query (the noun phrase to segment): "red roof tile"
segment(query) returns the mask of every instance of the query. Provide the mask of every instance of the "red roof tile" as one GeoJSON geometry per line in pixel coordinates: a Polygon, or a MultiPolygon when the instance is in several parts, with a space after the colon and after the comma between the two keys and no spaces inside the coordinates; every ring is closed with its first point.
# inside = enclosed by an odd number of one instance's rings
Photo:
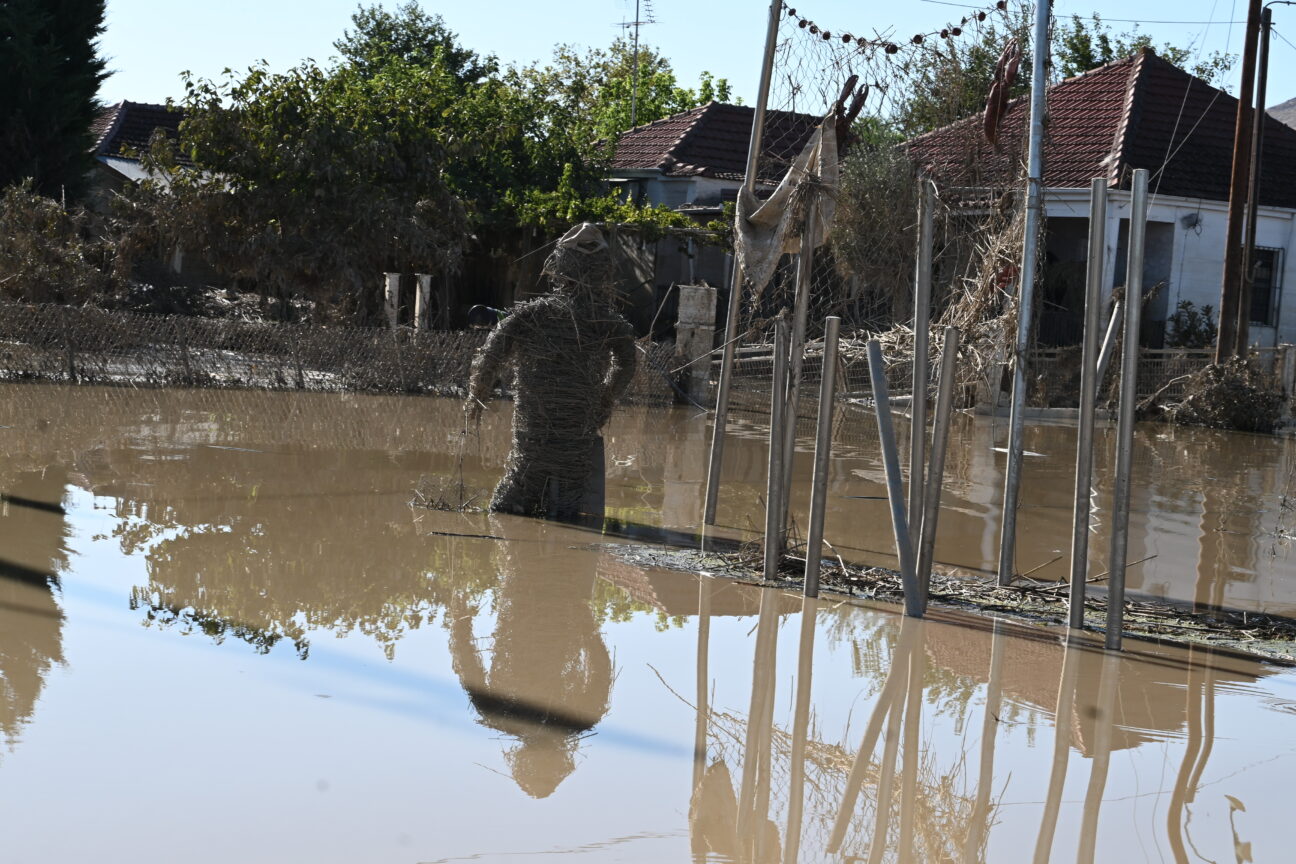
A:
{"type": "MultiPolygon", "coordinates": [[[[1227,201],[1237,100],[1146,50],[1057,84],[1048,90],[1048,115],[1044,153],[1044,183],[1051,188],[1087,187],[1092,177],[1106,177],[1115,188],[1128,188],[1133,169],[1149,168],[1153,193],[1227,201]]],[[[1025,161],[1028,100],[1012,100],[1002,119],[999,149],[985,141],[980,114],[910,140],[907,145],[912,158],[950,184],[972,186],[1000,185],[1017,181],[1025,161]]],[[[1267,117],[1262,166],[1261,203],[1296,208],[1296,131],[1267,117]]]]}
{"type": "MultiPolygon", "coordinates": [[[[699,176],[740,180],[744,175],[754,111],[753,107],[711,103],[626,131],[619,137],[611,164],[612,170],[657,170],[668,176],[699,176]]],[[[781,111],[767,111],[761,155],[784,166],[800,151],[821,119],[812,115],[781,111]]]]}

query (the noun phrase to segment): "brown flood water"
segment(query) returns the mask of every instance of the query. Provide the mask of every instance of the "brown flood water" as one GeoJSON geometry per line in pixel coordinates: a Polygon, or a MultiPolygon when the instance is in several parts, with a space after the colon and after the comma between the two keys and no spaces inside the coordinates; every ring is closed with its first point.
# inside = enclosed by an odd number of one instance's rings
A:
{"type": "MultiPolygon", "coordinates": [[[[4,384],[0,401],[0,862],[164,862],[703,861],[1291,861],[1296,838],[1289,793],[1296,762],[1296,672],[1251,661],[1136,644],[1121,658],[985,619],[904,620],[891,610],[793,596],[620,562],[598,532],[510,517],[442,513],[407,506],[420,477],[456,478],[460,461],[459,408],[452,400],[206,391],[143,391],[4,384]]],[[[1130,570],[1131,585],[1149,593],[1285,612],[1296,609],[1289,544],[1292,441],[1140,427],[1132,557],[1158,556],[1130,570]]],[[[706,420],[693,412],[623,408],[608,431],[608,512],[630,523],[689,530],[697,524],[705,462],[706,420]]],[[[993,564],[1002,430],[967,420],[951,455],[939,560],[973,571],[993,564]]],[[[827,537],[849,557],[886,564],[889,530],[868,414],[841,412],[827,537]]],[[[1067,547],[1072,429],[1031,427],[1019,567],[1025,571],[1067,547]]],[[[738,423],[720,519],[738,536],[760,521],[761,426],[738,423]]],[[[467,484],[490,486],[507,445],[508,406],[497,406],[461,456],[467,484]]]]}

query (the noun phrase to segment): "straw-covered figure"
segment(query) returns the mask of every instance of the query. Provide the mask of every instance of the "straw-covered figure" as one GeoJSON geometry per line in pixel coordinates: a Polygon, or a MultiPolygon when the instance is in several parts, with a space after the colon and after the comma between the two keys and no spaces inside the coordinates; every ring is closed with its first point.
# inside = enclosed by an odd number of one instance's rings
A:
{"type": "Polygon", "coordinates": [[[615,402],[634,376],[635,350],[633,329],[616,309],[616,266],[607,242],[598,227],[585,222],[569,230],[546,261],[544,271],[553,288],[552,293],[518,305],[495,328],[474,359],[465,410],[469,424],[476,422],[503,365],[512,362],[515,374],[512,444],[504,475],[494,493],[490,508],[495,511],[570,520],[586,515],[601,516],[604,467],[601,428],[608,422],[615,402]]]}

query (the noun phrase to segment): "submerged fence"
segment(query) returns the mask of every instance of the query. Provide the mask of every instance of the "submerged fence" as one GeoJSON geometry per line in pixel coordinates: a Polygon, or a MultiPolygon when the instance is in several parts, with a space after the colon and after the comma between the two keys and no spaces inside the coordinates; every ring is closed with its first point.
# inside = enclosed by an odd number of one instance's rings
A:
{"type": "MultiPolygon", "coordinates": [[[[458,395],[465,390],[474,353],[486,337],[485,331],[417,331],[409,328],[377,329],[255,322],[175,316],[154,316],[91,308],[50,305],[0,304],[0,380],[40,380],[140,386],[177,386],[458,395]]],[[[670,403],[676,396],[667,374],[674,355],[673,344],[640,345],[638,369],[624,399],[637,402],[670,403]]]]}

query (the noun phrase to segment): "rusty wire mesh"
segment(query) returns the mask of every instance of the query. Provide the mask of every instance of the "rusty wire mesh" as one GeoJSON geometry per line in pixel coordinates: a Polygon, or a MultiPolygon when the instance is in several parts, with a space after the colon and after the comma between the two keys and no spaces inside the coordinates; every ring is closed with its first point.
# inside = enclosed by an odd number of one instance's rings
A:
{"type": "MultiPolygon", "coordinates": [[[[0,304],[0,380],[38,380],[133,386],[169,386],[462,395],[467,383],[473,354],[485,339],[485,331],[419,331],[404,327],[392,330],[148,315],[55,305],[0,304]]],[[[653,404],[669,404],[676,396],[665,372],[672,360],[673,346],[666,344],[639,345],[641,363],[622,400],[653,404]]]]}

